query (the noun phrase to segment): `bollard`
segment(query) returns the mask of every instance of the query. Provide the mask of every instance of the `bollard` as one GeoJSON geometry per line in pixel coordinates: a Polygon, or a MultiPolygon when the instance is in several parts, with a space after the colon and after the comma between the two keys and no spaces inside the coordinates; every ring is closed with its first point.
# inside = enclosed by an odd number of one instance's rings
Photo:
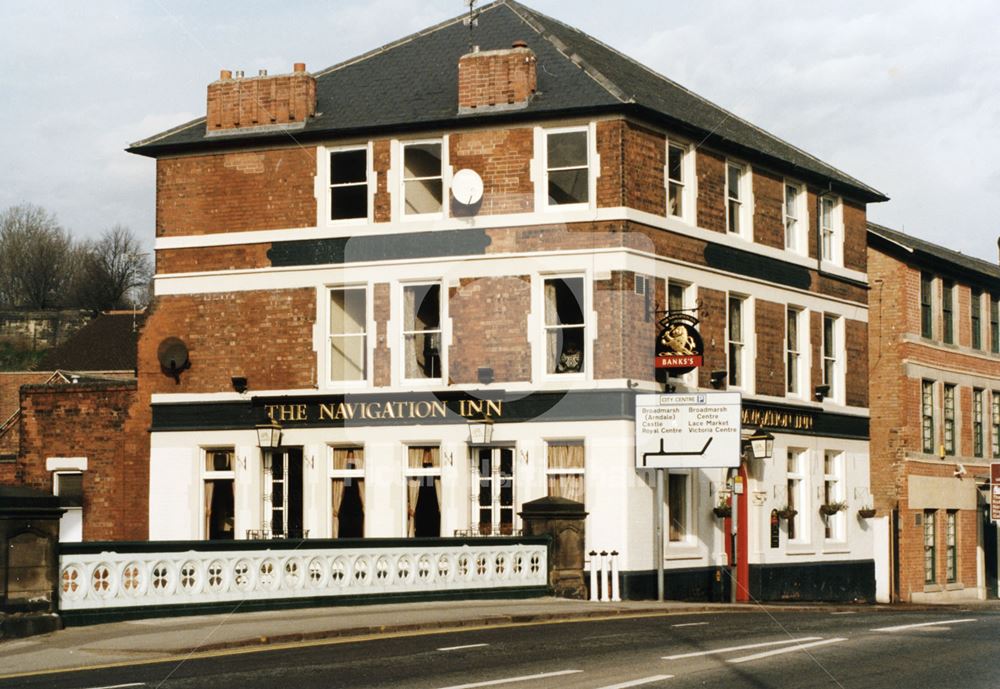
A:
{"type": "Polygon", "coordinates": [[[621,602],[620,592],[619,571],[619,555],[617,551],[612,551],[611,554],[612,561],[610,574],[611,578],[611,592],[612,590],[611,600],[615,602],[621,602]]]}
{"type": "Polygon", "coordinates": [[[601,596],[600,600],[603,602],[610,602],[610,592],[607,583],[607,575],[609,567],[608,555],[608,551],[601,551],[601,572],[600,576],[601,582],[601,596]]]}
{"type": "Polygon", "coordinates": [[[597,552],[592,550],[589,554],[590,558],[590,574],[589,578],[590,586],[590,595],[589,600],[593,602],[598,601],[598,587],[597,558],[596,560],[597,552]]]}

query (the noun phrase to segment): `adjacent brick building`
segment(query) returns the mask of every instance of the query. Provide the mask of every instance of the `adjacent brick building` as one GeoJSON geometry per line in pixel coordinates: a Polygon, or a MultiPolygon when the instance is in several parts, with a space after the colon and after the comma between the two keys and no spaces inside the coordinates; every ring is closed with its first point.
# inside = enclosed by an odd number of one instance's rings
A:
{"type": "Polygon", "coordinates": [[[997,529],[989,521],[983,494],[989,482],[989,464],[1000,456],[1000,267],[879,225],[869,224],[868,263],[871,282],[871,341],[869,354],[871,385],[871,464],[874,507],[891,520],[887,552],[877,554],[889,561],[893,600],[928,602],[997,596],[997,529]]]}
{"type": "MultiPolygon", "coordinates": [[[[741,503],[740,598],[872,598],[872,539],[854,511],[870,501],[868,478],[866,204],[885,200],[883,194],[693,94],[572,28],[509,0],[482,7],[472,34],[460,17],[321,72],[244,79],[228,70],[208,89],[207,117],[132,145],[131,152],[157,159],[156,298],[139,345],[137,405],[129,419],[152,430],[129,473],[148,485],[149,539],[451,535],[456,532],[509,533],[519,528],[519,505],[549,492],[586,503],[588,547],[621,552],[625,592],[637,596],[654,590],[651,477],[634,469],[634,395],[663,389],[652,368],[659,318],[667,309],[699,318],[705,363],[700,370],[668,381],[677,392],[725,388],[742,393],[744,426],[775,434],[774,458],[739,470],[749,489],[741,503]],[[279,448],[260,447],[255,427],[271,420],[282,426],[279,448]],[[468,425],[486,415],[494,424],[490,443],[472,442],[468,425]],[[821,505],[847,506],[827,517],[821,505]]],[[[668,480],[664,545],[668,597],[695,598],[716,595],[715,571],[730,558],[726,522],[712,515],[734,477],[713,469],[676,471],[668,480]]]]}

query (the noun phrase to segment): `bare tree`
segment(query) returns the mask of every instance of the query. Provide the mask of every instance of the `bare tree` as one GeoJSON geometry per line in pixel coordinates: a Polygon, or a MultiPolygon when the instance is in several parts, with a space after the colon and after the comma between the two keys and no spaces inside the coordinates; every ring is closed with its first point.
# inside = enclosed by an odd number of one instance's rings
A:
{"type": "Polygon", "coordinates": [[[37,308],[49,308],[61,304],[68,278],[72,240],[53,214],[38,206],[25,203],[8,208],[0,213],[0,303],[7,306],[37,308]]]}
{"type": "Polygon", "coordinates": [[[148,297],[147,287],[152,274],[152,265],[149,257],[130,228],[122,225],[115,225],[104,232],[97,241],[81,245],[80,251],[82,259],[78,273],[75,277],[74,301],[79,305],[96,311],[144,305],[148,297]]]}

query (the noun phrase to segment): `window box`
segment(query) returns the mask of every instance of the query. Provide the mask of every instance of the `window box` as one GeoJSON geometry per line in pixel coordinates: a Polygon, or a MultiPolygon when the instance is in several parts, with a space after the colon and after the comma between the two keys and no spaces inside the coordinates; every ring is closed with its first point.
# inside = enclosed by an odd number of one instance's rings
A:
{"type": "Polygon", "coordinates": [[[876,514],[876,510],[873,508],[858,508],[858,515],[860,518],[867,519],[874,518],[876,514]]]}

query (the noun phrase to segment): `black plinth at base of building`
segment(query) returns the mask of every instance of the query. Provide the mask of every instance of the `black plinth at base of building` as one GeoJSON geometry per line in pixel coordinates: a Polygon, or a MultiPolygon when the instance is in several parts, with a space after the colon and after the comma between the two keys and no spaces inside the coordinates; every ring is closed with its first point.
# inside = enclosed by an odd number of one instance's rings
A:
{"type": "Polygon", "coordinates": [[[8,614],[0,613],[0,638],[19,638],[54,632],[63,628],[63,623],[59,615],[48,613],[20,613],[8,614]]]}

